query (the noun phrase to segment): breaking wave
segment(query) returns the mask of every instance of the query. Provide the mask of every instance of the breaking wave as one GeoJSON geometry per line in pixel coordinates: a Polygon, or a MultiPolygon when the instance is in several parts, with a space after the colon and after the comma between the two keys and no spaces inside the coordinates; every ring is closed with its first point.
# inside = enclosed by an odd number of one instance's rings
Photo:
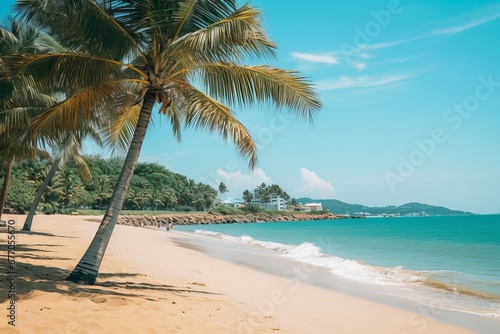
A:
{"type": "Polygon", "coordinates": [[[480,299],[488,304],[492,303],[492,307],[471,310],[466,308],[462,310],[475,312],[500,317],[500,312],[497,308],[500,301],[500,296],[480,291],[473,288],[474,285],[491,284],[491,282],[474,282],[463,273],[450,271],[417,271],[406,269],[400,266],[394,267],[386,267],[370,265],[358,260],[347,259],[333,255],[322,253],[321,248],[308,241],[296,246],[266,241],[256,240],[246,234],[239,237],[226,235],[222,233],[202,230],[196,230],[195,233],[202,235],[235,242],[257,246],[279,252],[281,256],[291,258],[301,262],[326,268],[333,274],[366,283],[400,287],[408,291],[414,291],[415,296],[419,294],[418,288],[425,287],[443,292],[447,292],[460,297],[480,299]]]}

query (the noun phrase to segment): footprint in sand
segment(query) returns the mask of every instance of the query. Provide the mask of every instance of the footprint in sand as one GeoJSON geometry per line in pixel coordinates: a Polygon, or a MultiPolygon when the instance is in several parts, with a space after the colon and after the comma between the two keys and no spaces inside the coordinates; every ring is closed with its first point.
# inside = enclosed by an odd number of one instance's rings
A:
{"type": "Polygon", "coordinates": [[[91,300],[91,301],[97,304],[104,303],[108,300],[107,299],[103,297],[95,296],[89,299],[91,300]]]}

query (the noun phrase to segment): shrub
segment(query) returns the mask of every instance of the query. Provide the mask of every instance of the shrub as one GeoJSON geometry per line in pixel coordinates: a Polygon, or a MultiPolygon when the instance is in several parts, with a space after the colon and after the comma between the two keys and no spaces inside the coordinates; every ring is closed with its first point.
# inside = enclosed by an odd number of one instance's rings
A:
{"type": "Polygon", "coordinates": [[[265,211],[264,209],[257,205],[251,204],[244,205],[246,206],[239,208],[246,213],[251,213],[255,214],[256,213],[260,213],[265,211]]]}
{"type": "Polygon", "coordinates": [[[175,205],[174,211],[188,212],[195,211],[195,208],[191,207],[192,206],[181,205],[177,205],[176,207],[175,205]]]}
{"type": "Polygon", "coordinates": [[[227,215],[237,215],[244,214],[244,211],[240,210],[240,209],[227,206],[223,205],[220,205],[213,208],[208,212],[212,214],[227,215]]]}

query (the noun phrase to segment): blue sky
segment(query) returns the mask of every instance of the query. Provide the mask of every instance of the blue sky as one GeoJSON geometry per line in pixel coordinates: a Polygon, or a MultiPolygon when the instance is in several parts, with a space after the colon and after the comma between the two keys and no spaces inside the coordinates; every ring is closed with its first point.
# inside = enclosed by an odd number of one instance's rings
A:
{"type": "MultiPolygon", "coordinates": [[[[279,48],[279,56],[271,65],[299,71],[314,83],[321,95],[324,107],[312,124],[295,119],[285,113],[278,114],[267,106],[236,110],[239,118],[251,131],[259,147],[259,161],[257,169],[252,172],[247,167],[247,163],[238,157],[232,144],[223,142],[218,136],[185,129],[181,145],[173,139],[166,120],[155,117],[142,150],[140,160],[160,163],[172,170],[199,181],[213,183],[224,181],[230,192],[228,196],[241,197],[241,192],[263,182],[280,184],[292,197],[334,198],[347,202],[373,206],[398,205],[414,201],[480,213],[500,213],[500,63],[500,3],[495,1],[449,1],[438,0],[344,1],[318,0],[304,5],[304,1],[270,1],[256,0],[249,3],[262,10],[266,29],[279,48]]],[[[0,11],[7,14],[10,1],[0,3],[0,11]]],[[[85,150],[90,153],[99,152],[90,144],[85,150]]]]}

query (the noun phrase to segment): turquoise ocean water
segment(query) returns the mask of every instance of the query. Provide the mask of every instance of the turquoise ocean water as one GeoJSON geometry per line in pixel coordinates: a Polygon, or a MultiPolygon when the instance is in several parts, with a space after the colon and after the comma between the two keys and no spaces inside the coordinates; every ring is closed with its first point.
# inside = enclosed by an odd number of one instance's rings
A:
{"type": "Polygon", "coordinates": [[[328,268],[333,274],[372,284],[388,286],[396,295],[417,300],[422,303],[435,303],[437,298],[443,307],[500,317],[500,215],[473,215],[467,216],[414,217],[379,218],[292,222],[176,226],[176,230],[190,232],[271,249],[293,259],[328,268]]]}

